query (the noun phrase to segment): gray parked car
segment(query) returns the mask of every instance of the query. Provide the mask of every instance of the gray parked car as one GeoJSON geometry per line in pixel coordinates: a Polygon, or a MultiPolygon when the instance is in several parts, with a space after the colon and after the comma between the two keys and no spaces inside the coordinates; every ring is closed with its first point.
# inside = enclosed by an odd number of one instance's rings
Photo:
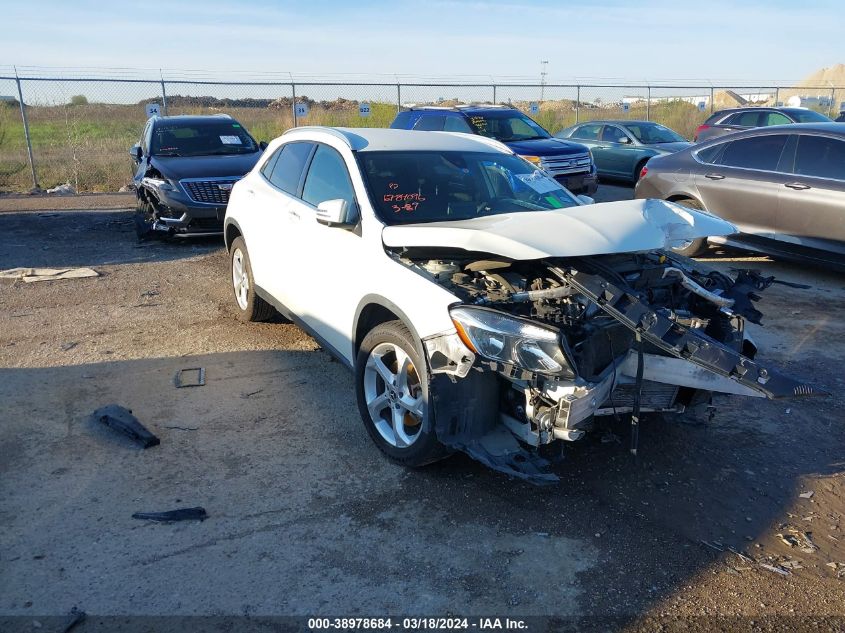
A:
{"type": "Polygon", "coordinates": [[[758,127],[762,127],[795,123],[822,123],[832,121],[829,117],[809,109],[798,107],[770,107],[753,106],[749,107],[725,109],[714,112],[704,123],[697,128],[694,134],[694,141],[699,142],[730,133],[758,127]]]}
{"type": "Polygon", "coordinates": [[[555,136],[559,138],[572,139],[588,147],[592,154],[599,176],[615,178],[636,182],[644,165],[652,157],[685,149],[691,145],[688,141],[672,130],[654,122],[630,120],[587,121],[560,131],[555,136]]]}
{"type": "MultiPolygon", "coordinates": [[[[845,267],[845,125],[831,122],[815,124],[795,124],[754,129],[711,140],[676,153],[651,159],[635,190],[635,198],[660,198],[707,211],[736,225],[741,233],[727,238],[711,238],[710,241],[740,245],[771,254],[805,258],[845,267]]],[[[699,253],[705,245],[704,240],[697,240],[678,252],[690,256],[699,253]]]]}

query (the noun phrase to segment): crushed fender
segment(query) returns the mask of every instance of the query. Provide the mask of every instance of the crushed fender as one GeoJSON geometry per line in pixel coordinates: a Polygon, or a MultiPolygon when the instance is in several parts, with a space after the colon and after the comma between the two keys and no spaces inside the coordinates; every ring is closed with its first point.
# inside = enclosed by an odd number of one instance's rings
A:
{"type": "Polygon", "coordinates": [[[145,427],[132,415],[132,411],[116,404],[110,404],[96,410],[92,415],[95,420],[117,431],[126,435],[138,443],[145,449],[160,444],[160,440],[145,427]]]}
{"type": "Polygon", "coordinates": [[[196,520],[203,521],[208,518],[206,510],[202,507],[194,507],[190,508],[184,508],[161,512],[137,512],[131,515],[135,519],[163,522],[173,522],[191,520],[196,520]]]}

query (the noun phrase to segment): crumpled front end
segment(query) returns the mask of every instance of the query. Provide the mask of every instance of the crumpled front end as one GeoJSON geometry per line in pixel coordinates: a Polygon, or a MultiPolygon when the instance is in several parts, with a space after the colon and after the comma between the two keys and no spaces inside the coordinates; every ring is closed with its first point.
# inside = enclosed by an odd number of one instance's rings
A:
{"type": "Polygon", "coordinates": [[[516,261],[501,257],[458,256],[445,252],[407,249],[397,256],[408,266],[454,293],[462,301],[451,309],[457,332],[425,341],[432,375],[431,407],[439,440],[499,470],[535,481],[554,480],[536,449],[555,442],[578,440],[593,428],[596,417],[628,415],[634,424],[633,451],[641,414],[649,412],[679,412],[708,401],[712,392],[758,397],[779,398],[814,394],[814,388],[754,359],[757,349],[745,334],[745,321],[759,323],[762,315],[755,306],[759,293],[774,281],[744,270],[734,278],[667,251],[516,261]]]}

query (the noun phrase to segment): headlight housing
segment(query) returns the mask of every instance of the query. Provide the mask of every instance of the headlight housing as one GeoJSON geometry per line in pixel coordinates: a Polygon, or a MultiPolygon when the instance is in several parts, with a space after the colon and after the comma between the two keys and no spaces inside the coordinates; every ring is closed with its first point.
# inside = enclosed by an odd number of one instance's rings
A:
{"type": "Polygon", "coordinates": [[[486,308],[459,306],[450,309],[450,315],[463,342],[475,352],[488,359],[505,363],[514,364],[528,371],[574,379],[576,374],[561,344],[559,331],[539,325],[531,321],[511,316],[498,311],[486,308]]]}

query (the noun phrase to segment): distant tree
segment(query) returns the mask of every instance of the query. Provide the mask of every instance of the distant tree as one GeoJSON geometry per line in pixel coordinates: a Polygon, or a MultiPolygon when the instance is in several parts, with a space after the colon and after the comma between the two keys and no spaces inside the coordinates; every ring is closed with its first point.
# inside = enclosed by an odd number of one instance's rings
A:
{"type": "Polygon", "coordinates": [[[87,105],[88,103],[87,97],[83,95],[73,95],[70,100],[70,105],[75,106],[83,105],[87,105]]]}

